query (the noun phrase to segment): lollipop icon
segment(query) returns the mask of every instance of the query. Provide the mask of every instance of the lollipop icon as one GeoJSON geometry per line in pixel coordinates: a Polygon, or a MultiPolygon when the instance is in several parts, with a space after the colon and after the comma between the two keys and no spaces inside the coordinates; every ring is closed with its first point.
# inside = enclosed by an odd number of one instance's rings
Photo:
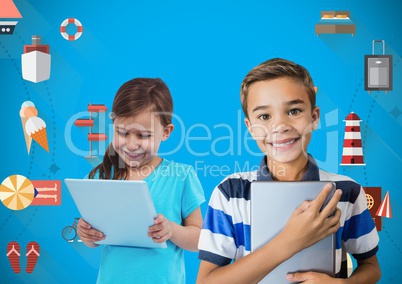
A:
{"type": "Polygon", "coordinates": [[[27,101],[22,104],[20,112],[21,120],[24,132],[25,142],[26,140],[26,145],[28,153],[30,152],[31,142],[32,144],[32,139],[34,140],[43,148],[49,153],[49,150],[46,129],[46,123],[42,119],[37,116],[38,112],[34,105],[31,101],[27,101]]]}

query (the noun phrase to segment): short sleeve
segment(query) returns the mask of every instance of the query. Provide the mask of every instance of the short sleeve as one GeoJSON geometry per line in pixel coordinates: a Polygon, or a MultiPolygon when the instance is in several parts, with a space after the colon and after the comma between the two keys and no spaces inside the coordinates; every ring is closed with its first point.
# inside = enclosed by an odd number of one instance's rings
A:
{"type": "Polygon", "coordinates": [[[353,205],[350,206],[349,217],[345,222],[343,233],[343,238],[345,243],[345,247],[348,253],[350,253],[358,260],[366,259],[376,254],[378,250],[379,237],[375,225],[367,207],[367,202],[364,190],[360,187],[358,195],[353,205]]]}
{"type": "Polygon", "coordinates": [[[187,218],[194,210],[202,204],[205,200],[203,189],[201,184],[194,170],[190,165],[186,169],[187,173],[185,177],[185,182],[182,195],[182,210],[181,214],[183,219],[187,218]]]}
{"type": "Polygon", "coordinates": [[[205,215],[198,245],[199,251],[199,259],[210,262],[219,266],[224,266],[230,263],[235,257],[237,249],[235,238],[235,229],[234,227],[230,209],[231,205],[218,186],[214,190],[211,196],[207,210],[205,215]]]}

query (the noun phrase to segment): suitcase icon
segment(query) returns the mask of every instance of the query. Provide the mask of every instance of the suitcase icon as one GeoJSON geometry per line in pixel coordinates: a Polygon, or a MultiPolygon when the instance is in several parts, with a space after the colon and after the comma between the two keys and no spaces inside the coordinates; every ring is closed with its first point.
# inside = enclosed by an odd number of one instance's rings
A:
{"type": "Polygon", "coordinates": [[[385,55],[385,40],[373,40],[372,45],[372,55],[365,55],[365,90],[370,93],[374,90],[380,91],[384,91],[387,93],[392,90],[392,80],[393,76],[392,61],[392,55],[385,55]],[[382,42],[383,51],[383,55],[375,55],[375,42],[382,42]]]}

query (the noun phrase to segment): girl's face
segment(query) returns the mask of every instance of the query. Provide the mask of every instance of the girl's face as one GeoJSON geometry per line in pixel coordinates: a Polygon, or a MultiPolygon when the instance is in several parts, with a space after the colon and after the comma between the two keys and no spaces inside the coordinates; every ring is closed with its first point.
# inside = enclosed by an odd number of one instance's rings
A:
{"type": "Polygon", "coordinates": [[[307,158],[307,147],[311,138],[311,132],[317,128],[320,114],[316,106],[312,111],[311,106],[307,93],[302,85],[288,78],[280,78],[271,80],[257,82],[251,85],[249,89],[248,104],[248,117],[244,120],[251,134],[256,141],[261,151],[271,159],[280,163],[291,163],[299,161],[305,161],[307,158]]]}
{"type": "Polygon", "coordinates": [[[155,163],[158,159],[158,150],[161,142],[167,139],[173,129],[173,125],[170,124],[165,127],[161,124],[160,119],[156,114],[149,109],[147,109],[132,117],[116,117],[114,121],[114,132],[113,147],[124,162],[132,169],[139,169],[145,166],[156,166],[155,163]]]}

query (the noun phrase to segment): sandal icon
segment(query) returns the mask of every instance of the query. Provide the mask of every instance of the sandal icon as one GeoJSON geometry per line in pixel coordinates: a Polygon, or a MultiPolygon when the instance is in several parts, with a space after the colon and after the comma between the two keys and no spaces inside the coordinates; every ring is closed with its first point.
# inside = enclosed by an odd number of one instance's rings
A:
{"type": "MultiPolygon", "coordinates": [[[[8,257],[12,270],[17,274],[21,272],[20,261],[20,246],[17,242],[13,241],[7,245],[7,252],[6,256],[8,257]]],[[[26,248],[27,252],[26,255],[27,259],[27,263],[26,272],[28,273],[32,273],[36,265],[38,258],[40,255],[39,253],[40,249],[39,244],[33,241],[32,241],[27,244],[26,248]]]]}
{"type": "Polygon", "coordinates": [[[7,245],[7,252],[6,256],[8,257],[10,264],[14,272],[17,274],[21,271],[20,266],[20,261],[19,263],[20,257],[20,246],[17,242],[13,241],[7,245]]]}
{"type": "Polygon", "coordinates": [[[38,257],[40,256],[39,251],[39,246],[37,242],[31,241],[31,242],[27,244],[26,250],[29,252],[26,253],[27,259],[27,263],[26,272],[28,273],[32,273],[36,265],[38,257]]]}

